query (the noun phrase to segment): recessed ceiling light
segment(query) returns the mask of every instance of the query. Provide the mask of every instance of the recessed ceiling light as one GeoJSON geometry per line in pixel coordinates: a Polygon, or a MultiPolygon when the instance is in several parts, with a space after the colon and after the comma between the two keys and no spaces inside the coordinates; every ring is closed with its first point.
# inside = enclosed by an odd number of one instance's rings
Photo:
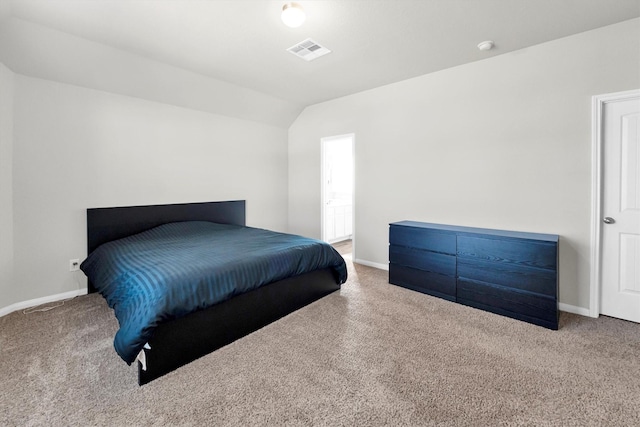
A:
{"type": "Polygon", "coordinates": [[[301,6],[294,2],[287,2],[283,7],[282,11],[281,18],[284,24],[292,28],[299,27],[305,21],[306,17],[305,13],[301,6]]]}
{"type": "Polygon", "coordinates": [[[480,43],[477,46],[479,50],[483,51],[487,51],[491,50],[494,46],[494,42],[492,41],[484,41],[480,43]]]}

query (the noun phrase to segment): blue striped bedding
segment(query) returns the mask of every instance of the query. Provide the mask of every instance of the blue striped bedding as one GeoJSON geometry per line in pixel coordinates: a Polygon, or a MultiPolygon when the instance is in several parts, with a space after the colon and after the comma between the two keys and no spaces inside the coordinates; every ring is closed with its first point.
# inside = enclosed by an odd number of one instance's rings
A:
{"type": "Polygon", "coordinates": [[[343,284],[347,277],[345,261],[329,244],[313,239],[248,227],[195,221],[169,223],[138,234],[104,244],[91,253],[80,267],[113,309],[120,325],[114,341],[115,350],[128,364],[132,363],[159,323],[203,309],[274,281],[324,268],[332,268],[338,284],[343,284]]]}

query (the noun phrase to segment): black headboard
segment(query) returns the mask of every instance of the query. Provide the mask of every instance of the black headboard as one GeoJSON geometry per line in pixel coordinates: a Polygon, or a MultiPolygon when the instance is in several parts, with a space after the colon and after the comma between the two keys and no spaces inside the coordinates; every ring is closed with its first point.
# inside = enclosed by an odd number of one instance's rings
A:
{"type": "Polygon", "coordinates": [[[160,205],[100,208],[87,209],[87,222],[88,254],[104,243],[138,233],[166,223],[185,221],[208,221],[227,224],[245,225],[245,200],[231,201],[160,205]]]}
{"type": "MultiPolygon", "coordinates": [[[[87,209],[87,222],[88,254],[104,243],[138,233],[166,223],[186,221],[208,221],[226,224],[246,225],[245,200],[232,201],[192,203],[161,205],[137,206],[87,209]]],[[[93,286],[89,281],[88,292],[95,292],[93,286]]]]}

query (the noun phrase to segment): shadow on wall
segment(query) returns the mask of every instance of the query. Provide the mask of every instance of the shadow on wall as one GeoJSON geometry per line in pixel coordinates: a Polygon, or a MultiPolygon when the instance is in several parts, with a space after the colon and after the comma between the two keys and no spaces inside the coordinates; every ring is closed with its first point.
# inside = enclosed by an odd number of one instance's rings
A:
{"type": "MultiPolygon", "coordinates": [[[[589,283],[581,286],[577,283],[571,283],[569,278],[576,278],[582,280],[579,276],[578,259],[579,258],[577,249],[571,244],[571,240],[561,235],[559,241],[559,301],[578,307],[589,308],[590,298],[590,288],[589,283]],[[577,301],[571,301],[566,297],[572,293],[577,296],[577,301]],[[567,290],[574,287],[573,292],[567,290]]],[[[590,264],[590,259],[582,260],[582,264],[590,264]]],[[[588,278],[582,279],[588,282],[588,278]]]]}

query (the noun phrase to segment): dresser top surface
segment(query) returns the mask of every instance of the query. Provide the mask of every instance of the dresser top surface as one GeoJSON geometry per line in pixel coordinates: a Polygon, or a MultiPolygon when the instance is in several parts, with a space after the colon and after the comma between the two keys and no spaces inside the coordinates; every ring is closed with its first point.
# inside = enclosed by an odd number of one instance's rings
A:
{"type": "Polygon", "coordinates": [[[480,234],[503,237],[553,242],[557,243],[559,239],[559,235],[537,233],[513,231],[490,229],[461,226],[450,225],[430,223],[415,221],[404,220],[404,221],[395,222],[390,224],[392,226],[403,226],[430,229],[448,232],[461,233],[480,234]]]}

